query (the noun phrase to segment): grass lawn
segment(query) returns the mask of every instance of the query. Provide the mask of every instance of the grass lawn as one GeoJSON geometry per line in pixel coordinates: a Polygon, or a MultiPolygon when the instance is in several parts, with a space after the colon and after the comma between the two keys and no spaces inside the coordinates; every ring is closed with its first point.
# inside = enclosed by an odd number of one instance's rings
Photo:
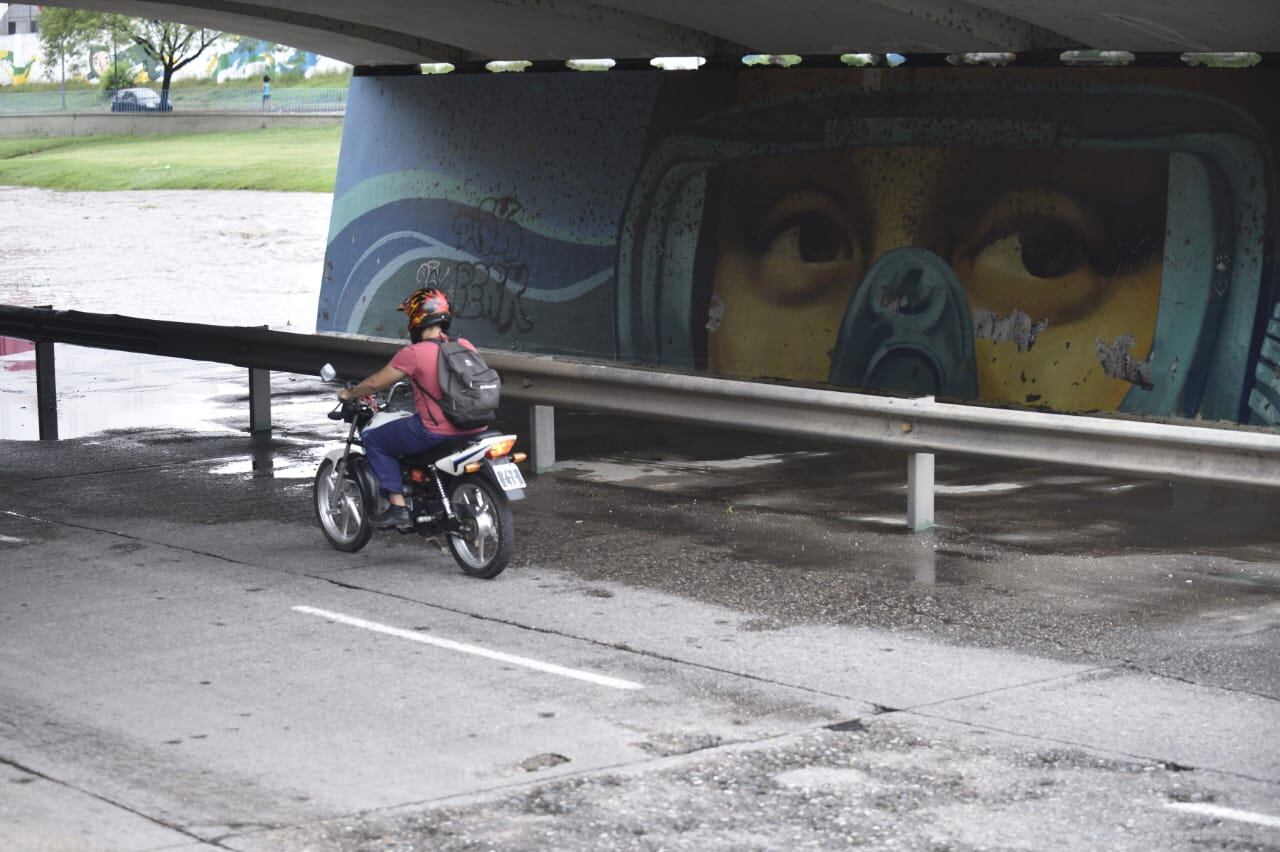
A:
{"type": "Polygon", "coordinates": [[[67,190],[191,189],[241,189],[331,192],[334,186],[342,127],[273,129],[230,133],[168,135],[142,137],[120,136],[44,139],[0,139],[0,184],[67,190]]]}

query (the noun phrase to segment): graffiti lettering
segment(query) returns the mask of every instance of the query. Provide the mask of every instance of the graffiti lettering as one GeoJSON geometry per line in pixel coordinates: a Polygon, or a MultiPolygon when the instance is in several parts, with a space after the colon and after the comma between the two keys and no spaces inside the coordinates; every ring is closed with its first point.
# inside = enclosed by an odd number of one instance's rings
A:
{"type": "Polygon", "coordinates": [[[417,272],[417,280],[420,287],[441,289],[449,299],[454,318],[462,320],[487,320],[501,334],[514,328],[521,332],[531,331],[534,325],[527,313],[522,297],[527,287],[528,267],[522,264],[492,264],[484,261],[457,263],[447,267],[438,258],[422,263],[417,272]]]}
{"type": "Polygon", "coordinates": [[[520,262],[523,246],[523,228],[513,220],[523,207],[514,197],[487,198],[475,209],[459,213],[451,224],[458,248],[480,260],[455,264],[450,270],[442,270],[439,261],[428,261],[418,271],[421,286],[438,286],[449,295],[455,316],[461,319],[482,319],[491,323],[498,332],[504,333],[514,328],[522,333],[532,330],[534,325],[527,313],[522,297],[528,286],[529,270],[527,264],[520,262]],[[452,282],[446,282],[449,272],[453,273],[452,282]]]}
{"type": "Polygon", "coordinates": [[[523,229],[511,219],[523,208],[514,197],[485,198],[478,208],[461,213],[455,217],[452,228],[457,248],[484,259],[511,262],[519,259],[522,251],[523,229]]]}
{"type": "Polygon", "coordinates": [[[443,270],[441,260],[434,259],[424,263],[418,268],[416,277],[419,288],[447,290],[445,282],[448,275],[448,270],[443,270]]]}
{"type": "Polygon", "coordinates": [[[528,267],[522,264],[495,264],[477,262],[459,265],[454,269],[453,303],[456,316],[462,319],[484,319],[491,323],[499,333],[515,328],[523,333],[534,327],[526,312],[522,297],[527,287],[528,267]]]}

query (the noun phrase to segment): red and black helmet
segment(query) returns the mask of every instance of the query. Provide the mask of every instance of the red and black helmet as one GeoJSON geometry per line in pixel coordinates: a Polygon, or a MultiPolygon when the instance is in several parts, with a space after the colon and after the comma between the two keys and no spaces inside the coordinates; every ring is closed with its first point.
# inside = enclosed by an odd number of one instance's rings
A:
{"type": "Polygon", "coordinates": [[[406,313],[411,339],[420,329],[431,326],[440,326],[442,330],[447,330],[451,322],[451,312],[447,298],[442,291],[433,288],[415,290],[396,309],[406,313]]]}

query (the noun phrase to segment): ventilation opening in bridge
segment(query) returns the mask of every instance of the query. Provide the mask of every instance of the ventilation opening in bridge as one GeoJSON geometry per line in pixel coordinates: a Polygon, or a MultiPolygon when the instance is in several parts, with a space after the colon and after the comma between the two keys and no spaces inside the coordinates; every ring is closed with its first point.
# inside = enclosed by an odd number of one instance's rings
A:
{"type": "Polygon", "coordinates": [[[528,60],[496,60],[485,63],[485,69],[493,73],[516,73],[523,72],[534,64],[528,60]]]}
{"type": "Polygon", "coordinates": [[[947,62],[952,65],[957,66],[963,65],[997,67],[1008,65],[1016,60],[1017,54],[1009,52],[971,52],[967,53],[953,54],[947,56],[947,62]]]}
{"type": "Polygon", "coordinates": [[[742,64],[751,67],[792,67],[799,64],[803,61],[801,56],[789,54],[749,54],[742,57],[742,64]]]}
{"type": "Polygon", "coordinates": [[[1246,68],[1255,66],[1262,61],[1262,56],[1255,52],[1189,52],[1181,55],[1181,61],[1185,64],[1191,66],[1200,66],[1214,68],[1246,68]]]}
{"type": "Polygon", "coordinates": [[[565,62],[566,67],[575,71],[591,72],[606,71],[610,70],[617,64],[615,60],[610,58],[596,58],[594,59],[570,59],[565,62]]]}
{"type": "Polygon", "coordinates": [[[650,65],[663,71],[696,70],[706,63],[706,58],[698,56],[691,57],[655,57],[650,60],[650,65]]]}
{"type": "Polygon", "coordinates": [[[1135,54],[1129,51],[1113,50],[1073,50],[1063,52],[1060,56],[1060,61],[1066,65],[1077,66],[1122,66],[1132,64],[1135,59],[1135,54]]]}

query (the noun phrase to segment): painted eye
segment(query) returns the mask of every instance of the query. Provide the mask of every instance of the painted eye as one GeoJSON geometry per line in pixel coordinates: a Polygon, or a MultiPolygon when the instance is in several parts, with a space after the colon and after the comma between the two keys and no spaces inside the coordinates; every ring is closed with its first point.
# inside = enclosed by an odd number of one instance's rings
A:
{"type": "MultiPolygon", "coordinates": [[[[1098,301],[1104,280],[1096,260],[1106,244],[1087,209],[1058,200],[1053,209],[1038,212],[1016,210],[974,230],[979,234],[953,261],[974,306],[1005,315],[1016,310],[1053,325],[1088,312],[1098,301]]],[[[1040,202],[1042,207],[1049,206],[1053,199],[1040,202]]]]}
{"type": "Polygon", "coordinates": [[[741,232],[745,238],[747,268],[769,302],[795,305],[808,303],[823,294],[833,302],[841,301],[840,293],[852,290],[861,276],[862,250],[859,232],[842,204],[825,192],[809,189],[800,189],[779,197],[753,216],[749,210],[741,232]]]}
{"type": "Polygon", "coordinates": [[[785,220],[775,229],[764,253],[778,257],[786,257],[808,264],[834,263],[850,259],[853,254],[852,246],[841,225],[822,213],[813,211],[797,214],[785,220]]]}
{"type": "Polygon", "coordinates": [[[976,269],[1028,282],[1060,280],[1093,270],[1087,238],[1068,222],[1049,218],[1035,218],[1010,224],[996,232],[999,236],[988,238],[974,254],[973,262],[976,269]]]}
{"type": "Polygon", "coordinates": [[[1015,236],[1019,240],[1020,258],[1023,267],[1032,277],[1046,279],[1059,278],[1079,270],[1088,260],[1084,238],[1074,227],[1060,220],[1046,219],[1036,219],[1023,226],[1015,236]]]}

